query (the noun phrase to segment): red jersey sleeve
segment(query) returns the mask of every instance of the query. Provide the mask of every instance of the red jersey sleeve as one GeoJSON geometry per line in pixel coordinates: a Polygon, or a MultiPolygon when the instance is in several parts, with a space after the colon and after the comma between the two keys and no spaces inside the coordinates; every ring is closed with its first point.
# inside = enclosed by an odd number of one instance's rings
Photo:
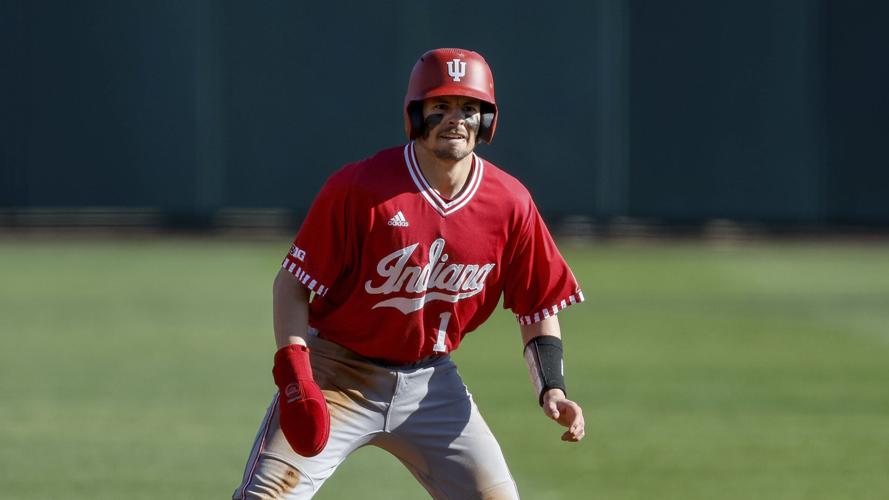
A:
{"type": "Polygon", "coordinates": [[[331,176],[319,192],[294,240],[290,250],[282,263],[282,267],[288,271],[317,296],[325,296],[336,283],[343,270],[349,268],[353,254],[350,249],[353,234],[349,226],[351,219],[348,215],[351,178],[348,171],[344,169],[331,176]]]}
{"type": "Polygon", "coordinates": [[[529,206],[526,218],[518,236],[517,247],[509,266],[504,289],[504,307],[512,310],[521,324],[525,325],[535,323],[554,315],[569,306],[583,301],[584,297],[572,272],[557,248],[552,237],[533,202],[529,199],[529,206]]]}

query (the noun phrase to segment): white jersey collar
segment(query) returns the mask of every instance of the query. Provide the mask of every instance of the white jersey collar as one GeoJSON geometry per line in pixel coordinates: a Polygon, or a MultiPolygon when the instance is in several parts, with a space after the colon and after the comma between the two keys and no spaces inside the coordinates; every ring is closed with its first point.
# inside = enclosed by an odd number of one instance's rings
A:
{"type": "Polygon", "coordinates": [[[471,200],[481,184],[484,168],[484,163],[474,152],[472,153],[473,163],[466,185],[458,196],[449,201],[445,201],[429,184],[422,172],[417,161],[414,148],[414,141],[410,141],[404,148],[405,163],[411,178],[420,193],[434,209],[443,216],[450,215],[464,206],[471,200]]]}

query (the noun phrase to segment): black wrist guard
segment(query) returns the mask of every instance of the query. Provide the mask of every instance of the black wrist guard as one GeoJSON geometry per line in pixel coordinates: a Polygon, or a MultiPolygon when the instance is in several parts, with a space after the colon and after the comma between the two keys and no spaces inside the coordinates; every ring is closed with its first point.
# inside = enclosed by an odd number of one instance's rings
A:
{"type": "Polygon", "coordinates": [[[565,389],[563,362],[563,344],[560,338],[548,335],[541,335],[532,339],[524,348],[524,354],[532,383],[539,394],[539,403],[542,407],[544,393],[550,389],[557,388],[567,393],[565,389]]]}

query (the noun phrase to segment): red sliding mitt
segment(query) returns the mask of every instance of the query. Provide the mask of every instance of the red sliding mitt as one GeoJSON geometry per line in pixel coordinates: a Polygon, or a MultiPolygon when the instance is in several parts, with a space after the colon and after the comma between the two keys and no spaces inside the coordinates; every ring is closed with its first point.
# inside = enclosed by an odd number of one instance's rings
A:
{"type": "Polygon", "coordinates": [[[273,373],[275,382],[279,389],[280,426],[288,442],[295,452],[302,456],[309,457],[316,455],[322,451],[326,444],[329,436],[330,422],[327,404],[319,387],[313,378],[310,364],[309,351],[307,347],[295,344],[291,344],[280,349],[275,353],[273,373]]]}

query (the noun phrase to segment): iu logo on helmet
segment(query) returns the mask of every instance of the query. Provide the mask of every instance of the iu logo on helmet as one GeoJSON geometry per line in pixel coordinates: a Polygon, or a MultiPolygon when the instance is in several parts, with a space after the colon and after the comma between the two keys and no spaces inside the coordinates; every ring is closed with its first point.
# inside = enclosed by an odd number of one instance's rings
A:
{"type": "Polygon", "coordinates": [[[447,61],[448,69],[448,74],[452,77],[455,82],[459,82],[464,75],[465,77],[466,66],[466,62],[456,58],[451,61],[447,61]]]}

